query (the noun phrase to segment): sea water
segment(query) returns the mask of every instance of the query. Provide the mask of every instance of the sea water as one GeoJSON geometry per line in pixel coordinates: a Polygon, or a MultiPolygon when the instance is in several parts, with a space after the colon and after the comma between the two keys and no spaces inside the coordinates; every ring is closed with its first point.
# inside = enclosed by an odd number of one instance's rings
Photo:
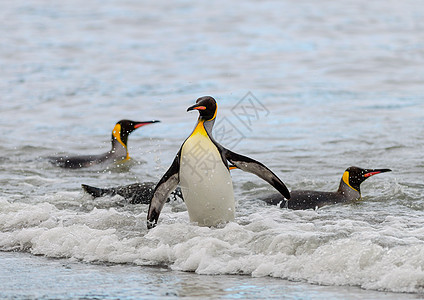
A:
{"type": "Polygon", "coordinates": [[[56,2],[40,1],[9,1],[1,3],[0,96],[0,298],[148,298],[184,296],[196,298],[376,298],[418,298],[424,293],[424,101],[424,56],[423,29],[424,8],[419,1],[251,1],[200,3],[188,1],[89,1],[56,2]],[[374,176],[361,185],[362,202],[330,206],[318,210],[294,211],[268,206],[259,200],[275,190],[256,176],[237,170],[231,171],[237,205],[235,222],[213,228],[200,227],[190,222],[185,205],[180,201],[165,204],[157,227],[148,231],[146,227],[147,204],[131,205],[118,196],[93,199],[81,191],[81,184],[107,187],[160,179],[196,123],[197,112],[185,112],[197,99],[205,94],[217,98],[219,110],[215,127],[215,138],[225,147],[260,161],[273,170],[290,189],[336,190],[344,170],[352,165],[364,168],[391,168],[392,172],[374,176]],[[129,136],[130,165],[65,171],[52,165],[44,157],[67,154],[99,154],[109,150],[112,127],[120,118],[141,121],[157,119],[162,122],[139,128],[129,136]]]}

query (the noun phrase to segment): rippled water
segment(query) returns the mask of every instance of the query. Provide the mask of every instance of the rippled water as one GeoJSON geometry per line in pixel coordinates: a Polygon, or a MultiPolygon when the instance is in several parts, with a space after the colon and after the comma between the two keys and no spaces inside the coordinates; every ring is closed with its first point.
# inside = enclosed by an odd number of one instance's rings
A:
{"type": "Polygon", "coordinates": [[[423,160],[424,132],[424,41],[424,9],[420,1],[295,1],[232,2],[194,3],[187,1],[149,3],[131,0],[118,2],[89,0],[60,3],[48,1],[10,1],[1,4],[0,88],[2,92],[0,106],[0,243],[0,259],[9,269],[1,268],[0,277],[10,278],[7,283],[0,283],[3,298],[22,297],[42,298],[99,297],[98,290],[79,281],[83,273],[87,272],[102,281],[101,298],[200,296],[187,289],[179,290],[181,282],[192,282],[207,297],[255,297],[366,298],[393,297],[418,297],[424,292],[424,164],[423,160]],[[198,115],[185,111],[199,96],[212,95],[219,101],[217,128],[233,130],[218,137],[224,146],[265,163],[292,189],[336,190],[343,170],[352,165],[368,168],[389,168],[394,171],[373,177],[362,184],[363,201],[357,204],[332,206],[315,211],[292,211],[266,206],[257,199],[274,190],[254,175],[232,170],[237,208],[236,221],[220,228],[203,228],[190,224],[184,203],[166,203],[156,229],[146,230],[146,205],[127,205],[120,196],[92,199],[81,191],[81,183],[105,187],[141,181],[157,181],[167,169],[183,141],[193,128],[198,115]],[[58,154],[100,154],[110,149],[109,138],[115,122],[124,118],[143,121],[157,118],[163,122],[140,128],[129,137],[129,147],[133,162],[123,168],[64,170],[50,165],[43,157],[58,154]],[[68,274],[74,284],[53,283],[41,292],[36,286],[59,275],[68,274]],[[250,100],[260,108],[249,120],[239,109],[250,100]],[[29,269],[38,271],[23,279],[22,273],[29,269]],[[25,283],[29,287],[23,292],[16,289],[25,283]],[[125,279],[128,273],[134,281],[130,285],[125,279]],[[218,292],[219,287],[233,292],[218,292]]]}

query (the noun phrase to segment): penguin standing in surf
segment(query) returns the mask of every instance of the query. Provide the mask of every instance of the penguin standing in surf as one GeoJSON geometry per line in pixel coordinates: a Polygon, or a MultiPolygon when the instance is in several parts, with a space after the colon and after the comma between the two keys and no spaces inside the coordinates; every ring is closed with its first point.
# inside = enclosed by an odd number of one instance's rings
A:
{"type": "Polygon", "coordinates": [[[111,150],[103,154],[97,155],[66,156],[52,157],[48,157],[49,161],[59,167],[73,169],[84,168],[102,164],[111,164],[129,160],[130,158],[127,146],[128,140],[128,136],[136,129],[149,124],[161,122],[157,120],[138,122],[140,121],[123,120],[119,120],[112,131],[111,142],[112,146],[111,150]]]}
{"type": "Polygon", "coordinates": [[[271,205],[278,205],[282,208],[287,208],[296,210],[309,209],[317,209],[323,206],[332,204],[353,202],[361,199],[360,184],[370,177],[382,173],[392,171],[389,169],[364,169],[352,166],[345,170],[342,176],[338,190],[335,192],[327,192],[304,190],[295,190],[290,192],[291,197],[290,201],[279,194],[274,194],[261,199],[262,200],[271,205]]]}
{"type": "Polygon", "coordinates": [[[282,181],[269,169],[261,163],[245,156],[232,152],[219,144],[212,138],[212,130],[217,112],[217,105],[215,99],[209,96],[198,98],[196,104],[189,107],[186,111],[197,110],[200,114],[195,128],[189,137],[185,140],[170,167],[155,187],[154,194],[150,202],[147,218],[147,225],[149,229],[156,226],[160,213],[169,195],[179,184],[188,210],[189,217],[192,222],[197,222],[199,226],[214,226],[218,224],[233,221],[235,216],[235,205],[233,188],[228,161],[235,167],[245,171],[253,173],[269,183],[275,188],[286,198],[290,199],[290,193],[282,181]]]}

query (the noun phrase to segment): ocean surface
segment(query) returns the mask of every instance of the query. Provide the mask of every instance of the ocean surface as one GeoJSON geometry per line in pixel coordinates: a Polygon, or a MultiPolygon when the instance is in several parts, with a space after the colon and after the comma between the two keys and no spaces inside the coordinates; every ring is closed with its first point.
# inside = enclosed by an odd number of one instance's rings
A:
{"type": "Polygon", "coordinates": [[[0,2],[0,299],[151,299],[183,297],[193,298],[356,299],[416,299],[424,297],[424,8],[420,0],[390,1],[308,1],[218,1],[212,2],[178,1],[80,1],[17,0],[0,2]],[[147,205],[130,205],[120,196],[93,199],[82,191],[81,184],[108,187],[146,181],[157,182],[168,168],[184,140],[194,128],[198,112],[185,112],[197,98],[206,95],[217,98],[219,108],[214,137],[223,145],[236,152],[261,161],[276,173],[290,189],[336,190],[344,170],[351,165],[366,168],[389,168],[393,171],[375,176],[362,183],[362,201],[352,204],[328,206],[318,210],[294,211],[268,206],[259,199],[275,191],[257,176],[234,169],[232,173],[236,203],[236,221],[216,228],[206,228],[190,223],[185,205],[179,201],[165,204],[157,227],[148,231],[146,227],[147,205]],[[111,130],[119,119],[162,121],[136,130],[129,138],[130,162],[122,166],[73,170],[60,169],[46,161],[47,156],[69,154],[99,154],[110,150],[111,130]]]}

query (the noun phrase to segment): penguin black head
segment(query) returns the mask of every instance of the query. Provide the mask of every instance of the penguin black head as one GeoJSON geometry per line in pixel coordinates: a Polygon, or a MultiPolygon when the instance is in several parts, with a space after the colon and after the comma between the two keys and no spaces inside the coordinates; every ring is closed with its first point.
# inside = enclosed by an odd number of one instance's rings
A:
{"type": "Polygon", "coordinates": [[[359,193],[360,189],[360,184],[368,178],[372,176],[380,173],[392,171],[389,169],[364,169],[357,167],[352,166],[348,168],[347,168],[344,173],[342,178],[343,182],[352,188],[358,191],[359,193]]]}
{"type": "Polygon", "coordinates": [[[138,128],[142,127],[142,126],[154,123],[161,122],[157,120],[147,121],[141,121],[143,122],[138,121],[124,120],[119,120],[121,121],[117,122],[112,132],[112,140],[116,139],[119,142],[125,147],[127,146],[128,138],[129,134],[138,128]]]}
{"type": "Polygon", "coordinates": [[[214,119],[216,115],[217,110],[217,106],[216,102],[214,98],[210,96],[205,96],[197,99],[195,105],[189,107],[187,110],[188,111],[194,110],[198,110],[200,115],[199,118],[206,121],[214,119]]]}

